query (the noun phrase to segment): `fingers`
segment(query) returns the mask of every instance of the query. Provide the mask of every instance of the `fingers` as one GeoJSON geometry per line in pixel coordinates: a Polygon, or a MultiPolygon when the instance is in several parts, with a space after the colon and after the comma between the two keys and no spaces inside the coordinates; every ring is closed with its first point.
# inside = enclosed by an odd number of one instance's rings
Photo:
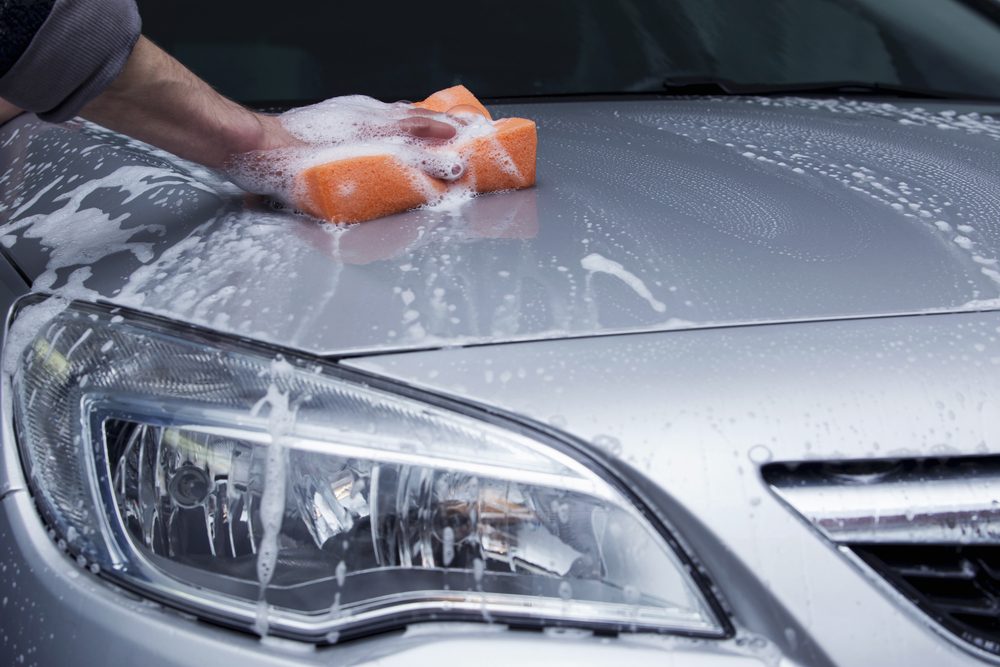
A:
{"type": "MultiPolygon", "coordinates": [[[[452,139],[458,133],[452,124],[433,118],[441,114],[418,107],[413,107],[407,110],[408,116],[399,122],[399,128],[412,136],[423,139],[445,141],[452,139]]],[[[421,171],[434,178],[447,181],[456,181],[465,173],[465,163],[456,152],[448,151],[421,151],[421,156],[416,165],[421,171]]]]}
{"type": "Polygon", "coordinates": [[[422,115],[412,115],[406,118],[402,119],[397,123],[400,129],[414,137],[424,139],[440,140],[445,141],[454,137],[456,133],[456,129],[453,125],[422,115]]]}
{"type": "Polygon", "coordinates": [[[423,155],[418,164],[420,169],[429,176],[446,181],[453,181],[462,177],[466,166],[458,154],[451,152],[428,152],[423,155]]]}
{"type": "MultiPolygon", "coordinates": [[[[419,107],[412,107],[407,110],[408,116],[399,122],[399,128],[412,136],[423,139],[446,141],[454,138],[457,132],[455,125],[464,126],[483,118],[482,110],[470,105],[459,105],[449,109],[445,115],[419,107]],[[448,118],[450,122],[437,119],[448,118]]],[[[419,168],[431,177],[447,181],[456,181],[464,175],[466,166],[464,161],[456,152],[427,152],[419,162],[419,168]]]]}

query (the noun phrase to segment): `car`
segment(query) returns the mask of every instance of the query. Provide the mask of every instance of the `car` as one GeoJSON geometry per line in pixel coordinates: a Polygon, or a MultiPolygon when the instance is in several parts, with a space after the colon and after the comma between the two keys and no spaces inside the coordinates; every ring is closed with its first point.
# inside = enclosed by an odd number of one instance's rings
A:
{"type": "Polygon", "coordinates": [[[140,3],[149,34],[231,97],[275,112],[336,94],[365,92],[391,101],[462,82],[487,100],[494,115],[532,118],[538,125],[538,185],[348,226],[320,222],[234,187],[224,176],[82,120],[54,126],[23,114],[0,126],[0,307],[9,314],[4,336],[0,467],[0,665],[241,665],[523,663],[748,666],[978,665],[1000,662],[1000,10],[992,0],[901,2],[865,0],[470,3],[447,11],[406,4],[290,2],[140,3]]]}

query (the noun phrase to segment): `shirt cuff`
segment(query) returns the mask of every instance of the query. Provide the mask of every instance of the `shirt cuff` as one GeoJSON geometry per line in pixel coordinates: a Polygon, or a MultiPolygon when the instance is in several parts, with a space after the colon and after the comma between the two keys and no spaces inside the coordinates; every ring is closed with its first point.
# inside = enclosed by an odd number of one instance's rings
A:
{"type": "Polygon", "coordinates": [[[36,113],[41,119],[52,122],[62,122],[75,116],[83,106],[103,91],[120,74],[140,35],[141,21],[134,0],[56,0],[51,12],[17,62],[0,79],[0,96],[19,107],[36,113]]]}

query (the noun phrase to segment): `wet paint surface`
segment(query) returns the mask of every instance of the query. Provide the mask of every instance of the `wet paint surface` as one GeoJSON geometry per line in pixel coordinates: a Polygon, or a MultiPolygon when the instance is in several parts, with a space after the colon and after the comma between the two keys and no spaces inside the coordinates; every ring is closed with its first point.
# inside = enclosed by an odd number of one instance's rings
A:
{"type": "MultiPolygon", "coordinates": [[[[902,609],[771,493],[759,467],[770,462],[907,459],[996,454],[1000,433],[1000,312],[984,312],[673,332],[389,354],[342,362],[404,383],[526,416],[573,435],[616,457],[690,511],[727,549],[692,543],[692,550],[705,560],[731,552],[781,600],[838,665],[868,665],[876,653],[880,664],[960,665],[979,660],[963,656],[902,609]],[[862,641],[875,624],[886,641],[862,641]]],[[[932,507],[929,493],[912,495],[894,538],[907,543],[920,528],[911,519],[932,507]]],[[[728,598],[740,585],[725,579],[738,569],[708,562],[713,579],[728,598]]],[[[689,541],[698,533],[688,525],[677,529],[689,541]]],[[[894,521],[890,505],[875,520],[894,521]]],[[[992,498],[968,481],[976,498],[992,498]]],[[[831,506],[842,510],[846,500],[831,506]]]]}
{"type": "Polygon", "coordinates": [[[245,196],[213,174],[90,127],[54,127],[19,118],[0,130],[0,241],[39,288],[110,301],[321,354],[724,324],[1000,307],[1000,123],[978,109],[796,99],[705,99],[532,104],[496,107],[499,116],[527,116],[539,122],[539,185],[530,191],[484,196],[449,210],[420,210],[348,228],[326,225],[276,210],[245,196]]]}

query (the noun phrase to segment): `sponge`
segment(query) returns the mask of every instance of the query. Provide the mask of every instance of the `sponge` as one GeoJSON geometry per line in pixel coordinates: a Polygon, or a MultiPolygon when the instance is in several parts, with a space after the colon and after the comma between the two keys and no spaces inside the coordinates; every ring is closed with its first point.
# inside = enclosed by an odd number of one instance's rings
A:
{"type": "Polygon", "coordinates": [[[441,113],[460,107],[462,112],[475,111],[491,121],[493,131],[464,139],[460,136],[445,146],[446,150],[456,152],[467,163],[462,178],[451,182],[435,178],[389,154],[365,155],[335,160],[304,169],[297,177],[297,207],[316,217],[338,223],[360,222],[404,211],[438,200],[450,190],[469,190],[479,193],[530,187],[535,183],[537,134],[535,122],[520,118],[507,118],[493,121],[488,111],[464,86],[455,86],[436,93],[413,106],[441,113]]]}
{"type": "Polygon", "coordinates": [[[414,103],[414,106],[440,113],[446,113],[457,107],[470,107],[489,120],[493,120],[491,114],[471,92],[464,85],[458,85],[436,92],[421,102],[414,103]]]}

